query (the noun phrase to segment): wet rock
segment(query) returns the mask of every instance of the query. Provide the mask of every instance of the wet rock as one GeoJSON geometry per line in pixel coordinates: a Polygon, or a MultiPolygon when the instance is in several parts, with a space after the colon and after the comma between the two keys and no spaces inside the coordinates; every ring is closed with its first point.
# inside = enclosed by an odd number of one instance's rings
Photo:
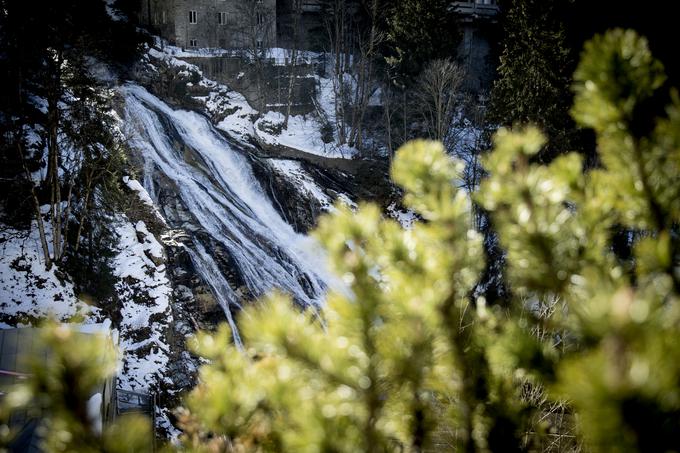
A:
{"type": "Polygon", "coordinates": [[[222,310],[215,298],[210,292],[204,292],[196,294],[195,298],[198,309],[203,313],[208,313],[221,312],[222,310]]]}
{"type": "Polygon", "coordinates": [[[176,301],[185,302],[190,300],[193,298],[193,294],[191,290],[187,287],[183,285],[177,285],[174,289],[173,293],[176,301]]]}

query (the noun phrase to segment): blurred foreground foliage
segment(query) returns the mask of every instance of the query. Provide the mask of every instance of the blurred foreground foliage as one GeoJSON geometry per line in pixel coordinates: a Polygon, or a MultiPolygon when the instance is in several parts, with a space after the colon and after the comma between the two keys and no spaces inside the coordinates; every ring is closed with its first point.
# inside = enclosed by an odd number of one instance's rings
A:
{"type": "MultiPolygon", "coordinates": [[[[333,268],[348,289],[331,292],[322,313],[298,310],[284,295],[273,295],[243,313],[240,320],[246,351],[232,347],[228,327],[197,337],[195,351],[210,361],[200,371],[200,381],[178,413],[184,431],[180,449],[194,451],[378,452],[383,451],[543,451],[554,450],[633,451],[677,451],[680,428],[680,301],[679,231],[680,209],[680,97],[673,91],[667,113],[648,136],[636,137],[629,128],[637,106],[654,95],[664,80],[662,67],[651,55],[644,40],[631,31],[615,30],[588,43],[576,74],[574,120],[597,133],[600,167],[585,173],[578,153],[564,154],[545,165],[535,158],[547,141],[540,131],[532,127],[499,131],[484,165],[489,175],[472,199],[489,212],[507,255],[507,277],[515,295],[510,307],[489,306],[472,292],[484,264],[480,235],[471,227],[473,206],[468,194],[455,188],[461,165],[451,159],[437,142],[415,141],[399,150],[392,169],[393,179],[405,189],[405,203],[424,219],[409,230],[382,216],[376,205],[364,204],[354,213],[344,208],[322,220],[316,234],[328,251],[333,268]]],[[[58,364],[48,363],[24,396],[41,397],[53,413],[51,451],[89,451],[98,440],[106,451],[115,451],[104,434],[95,438],[63,401],[63,380],[78,369],[79,385],[87,385],[91,373],[102,373],[100,351],[85,345],[63,347],[55,340],[58,364]]],[[[118,442],[132,442],[136,437],[127,435],[118,442]]]]}
{"type": "MultiPolygon", "coordinates": [[[[85,336],[67,325],[47,323],[41,331],[29,362],[31,373],[29,379],[21,380],[5,397],[1,396],[0,417],[5,421],[13,410],[28,408],[28,413],[42,418],[43,423],[38,426],[36,439],[40,439],[44,450],[50,452],[92,452],[123,453],[148,451],[151,437],[151,428],[149,420],[136,416],[127,416],[119,419],[115,424],[104,426],[93,412],[90,401],[93,394],[101,390],[103,382],[115,375],[117,363],[116,354],[109,337],[98,334],[85,336]]],[[[9,445],[17,433],[0,424],[0,452],[9,445]]]]}

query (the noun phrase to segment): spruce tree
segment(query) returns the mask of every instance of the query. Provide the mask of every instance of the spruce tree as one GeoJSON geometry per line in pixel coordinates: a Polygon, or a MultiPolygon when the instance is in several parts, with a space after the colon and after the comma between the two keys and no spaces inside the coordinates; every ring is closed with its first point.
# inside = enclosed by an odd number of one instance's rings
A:
{"type": "Polygon", "coordinates": [[[489,118],[491,122],[501,126],[532,123],[541,127],[549,137],[549,144],[540,157],[547,160],[559,153],[570,149],[574,144],[575,126],[569,115],[572,57],[567,47],[564,27],[559,18],[558,2],[554,0],[509,0],[504,13],[503,24],[504,35],[498,75],[493,87],[489,118]]]}
{"type": "Polygon", "coordinates": [[[451,2],[444,0],[389,0],[385,2],[388,62],[395,67],[397,74],[407,78],[416,76],[423,68],[424,64],[433,59],[444,59],[455,56],[457,47],[460,37],[455,13],[451,6],[451,2]]]}

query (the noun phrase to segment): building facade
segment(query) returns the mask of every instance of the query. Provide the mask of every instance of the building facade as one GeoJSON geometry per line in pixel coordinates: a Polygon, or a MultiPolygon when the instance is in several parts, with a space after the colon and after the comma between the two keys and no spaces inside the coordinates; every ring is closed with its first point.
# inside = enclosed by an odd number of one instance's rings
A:
{"type": "Polygon", "coordinates": [[[500,11],[496,0],[466,0],[453,2],[452,5],[459,17],[462,33],[462,37],[458,52],[458,58],[465,68],[466,76],[464,86],[466,90],[477,93],[488,91],[491,87],[497,64],[497,56],[493,53],[492,43],[495,39],[493,34],[497,32],[496,21],[500,11]]]}
{"type": "Polygon", "coordinates": [[[186,49],[209,48],[236,49],[252,49],[276,46],[276,0],[140,0],[139,21],[172,44],[186,49]]]}

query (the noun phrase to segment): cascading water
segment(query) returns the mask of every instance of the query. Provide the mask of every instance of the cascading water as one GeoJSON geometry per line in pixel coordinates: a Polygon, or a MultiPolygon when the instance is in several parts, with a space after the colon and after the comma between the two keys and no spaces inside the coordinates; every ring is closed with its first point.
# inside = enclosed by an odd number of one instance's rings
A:
{"type": "MultiPolygon", "coordinates": [[[[275,288],[291,294],[297,302],[306,305],[317,305],[324,295],[326,280],[320,266],[320,257],[310,239],[295,233],[274,208],[255,177],[249,160],[235,149],[204,117],[192,112],[173,109],[141,87],[130,83],[120,89],[125,98],[125,123],[134,129],[132,144],[141,152],[145,162],[144,186],[155,199],[153,182],[159,173],[174,183],[182,203],[207,235],[226,249],[241,279],[251,294],[258,297],[275,288]]],[[[239,297],[226,278],[201,235],[193,235],[192,243],[187,248],[196,270],[210,287],[231,325],[235,343],[240,346],[241,340],[231,315],[230,306],[239,307],[239,297]]]]}

